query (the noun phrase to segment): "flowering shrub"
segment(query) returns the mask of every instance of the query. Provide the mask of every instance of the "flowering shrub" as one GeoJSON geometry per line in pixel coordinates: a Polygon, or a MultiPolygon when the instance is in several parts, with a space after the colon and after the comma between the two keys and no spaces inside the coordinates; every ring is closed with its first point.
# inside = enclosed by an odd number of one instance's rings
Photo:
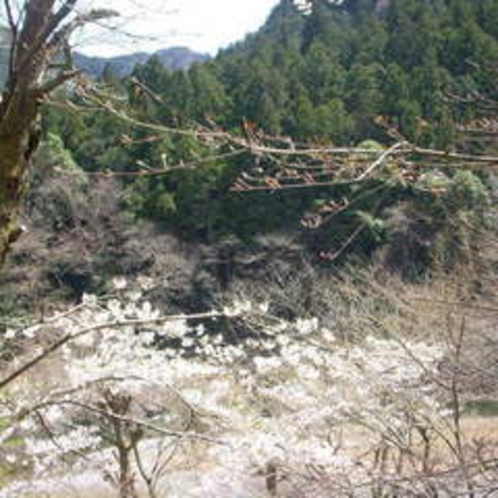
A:
{"type": "MultiPolygon", "coordinates": [[[[449,348],[442,342],[370,336],[356,343],[345,343],[316,318],[291,321],[269,315],[267,303],[236,302],[222,309],[189,316],[164,317],[142,298],[141,291],[119,278],[114,296],[102,299],[86,295],[81,306],[39,324],[20,330],[8,330],[3,341],[23,344],[26,356],[8,365],[2,386],[0,440],[2,444],[0,465],[16,477],[0,491],[0,496],[21,496],[28,492],[43,492],[49,478],[62,472],[76,474],[93,469],[123,497],[135,497],[140,480],[151,496],[176,496],[168,478],[169,466],[182,470],[202,469],[200,478],[191,477],[187,484],[193,496],[260,496],[262,492],[287,496],[369,496],[381,489],[403,489],[399,479],[405,472],[411,476],[437,469],[442,464],[431,452],[433,438],[449,438],[448,397],[437,378],[449,348]],[[254,333],[236,343],[226,343],[223,328],[227,321],[243,321],[254,333]],[[197,458],[196,462],[174,458],[180,449],[197,458]],[[174,347],[157,348],[165,339],[174,341],[174,347]]],[[[429,484],[422,478],[409,486],[426,492],[429,484]]]]}

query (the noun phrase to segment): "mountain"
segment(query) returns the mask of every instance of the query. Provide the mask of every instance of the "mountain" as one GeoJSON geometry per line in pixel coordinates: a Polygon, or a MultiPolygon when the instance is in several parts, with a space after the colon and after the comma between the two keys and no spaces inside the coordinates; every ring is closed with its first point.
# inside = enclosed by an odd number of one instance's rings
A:
{"type": "Polygon", "coordinates": [[[143,64],[153,56],[157,57],[164,66],[169,69],[178,70],[188,69],[192,64],[209,60],[209,55],[197,53],[185,47],[174,47],[166,49],[160,50],[152,54],[145,52],[139,52],[126,55],[108,58],[102,57],[91,57],[77,52],[73,54],[75,65],[89,75],[96,78],[102,75],[106,67],[119,77],[123,77],[129,75],[137,64],[143,64]]]}
{"type": "MultiPolygon", "coordinates": [[[[192,64],[209,60],[210,56],[206,54],[197,53],[185,47],[173,47],[161,50],[154,53],[138,52],[121,56],[107,58],[105,57],[92,57],[76,52],[73,54],[75,66],[82,70],[90,76],[96,78],[102,75],[107,66],[117,77],[123,77],[129,75],[137,64],[143,64],[153,56],[157,56],[159,60],[166,68],[174,70],[181,70],[188,69],[192,64]]],[[[3,84],[7,75],[7,67],[9,52],[10,31],[5,27],[0,25],[0,86],[3,84]]]]}

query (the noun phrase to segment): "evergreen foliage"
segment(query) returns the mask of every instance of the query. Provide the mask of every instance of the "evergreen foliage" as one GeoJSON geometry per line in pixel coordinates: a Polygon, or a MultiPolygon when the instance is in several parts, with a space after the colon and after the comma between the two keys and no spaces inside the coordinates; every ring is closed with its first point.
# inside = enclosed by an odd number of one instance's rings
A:
{"type": "MultiPolygon", "coordinates": [[[[107,71],[102,82],[125,96],[131,112],[142,120],[177,127],[187,127],[193,123],[215,123],[236,134],[243,120],[271,135],[291,136],[293,140],[351,146],[370,138],[387,145],[390,137],[374,123],[377,116],[385,116],[408,140],[425,147],[452,149],[457,125],[477,116],[471,105],[456,106],[447,97],[447,91],[490,91],[493,87],[491,68],[498,67],[498,8],[493,0],[396,0],[386,1],[362,0],[297,2],[282,0],[275,8],[260,31],[220,53],[213,61],[194,65],[186,71],[168,71],[155,56],[136,68],[131,76],[120,81],[107,71]]],[[[229,193],[229,186],[239,172],[254,166],[248,158],[210,162],[194,170],[171,172],[165,175],[125,179],[125,205],[139,216],[152,218],[185,237],[208,241],[230,232],[246,238],[258,233],[297,225],[301,216],[321,199],[367,198],[353,209],[337,216],[330,227],[304,237],[313,249],[336,251],[358,223],[363,225],[361,252],[368,253],[386,239],[386,227],[382,220],[384,210],[402,200],[413,199],[414,189],[400,182],[394,184],[387,178],[381,197],[370,194],[380,187],[376,182],[367,182],[363,187],[326,189],[303,193],[245,194],[229,193]]],[[[199,159],[210,152],[190,138],[154,139],[149,132],[134,129],[113,116],[102,114],[66,117],[52,110],[47,121],[49,130],[61,136],[78,164],[88,171],[134,171],[138,163],[154,165],[199,159]]],[[[430,210],[444,204],[452,214],[457,197],[459,210],[474,198],[480,180],[470,173],[464,178],[446,171],[448,194],[429,189],[423,203],[430,210]],[[464,191],[470,198],[460,199],[464,191]]]]}

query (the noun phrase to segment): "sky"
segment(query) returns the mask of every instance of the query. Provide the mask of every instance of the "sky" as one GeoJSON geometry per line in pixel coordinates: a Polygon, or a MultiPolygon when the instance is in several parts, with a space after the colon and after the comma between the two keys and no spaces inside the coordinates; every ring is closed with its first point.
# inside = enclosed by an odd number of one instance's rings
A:
{"type": "Polygon", "coordinates": [[[82,0],[79,8],[100,7],[114,9],[120,13],[120,17],[112,23],[118,29],[88,28],[76,38],[76,49],[90,55],[111,56],[138,51],[151,51],[172,46],[187,46],[198,52],[215,54],[217,50],[243,38],[248,33],[257,30],[264,22],[278,0],[82,0]]]}

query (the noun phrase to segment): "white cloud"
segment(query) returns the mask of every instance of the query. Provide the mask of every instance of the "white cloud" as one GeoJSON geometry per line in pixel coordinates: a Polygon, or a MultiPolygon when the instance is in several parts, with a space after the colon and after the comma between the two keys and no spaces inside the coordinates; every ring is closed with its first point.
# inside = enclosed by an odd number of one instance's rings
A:
{"type": "Polygon", "coordinates": [[[77,38],[78,49],[88,53],[108,56],[140,50],[150,51],[176,45],[188,46],[197,51],[215,53],[220,47],[224,47],[240,39],[249,32],[257,30],[263,23],[278,0],[83,0],[85,6],[111,8],[121,13],[121,20],[113,22],[120,28],[116,31],[104,33],[100,30],[88,29],[77,38]]]}

